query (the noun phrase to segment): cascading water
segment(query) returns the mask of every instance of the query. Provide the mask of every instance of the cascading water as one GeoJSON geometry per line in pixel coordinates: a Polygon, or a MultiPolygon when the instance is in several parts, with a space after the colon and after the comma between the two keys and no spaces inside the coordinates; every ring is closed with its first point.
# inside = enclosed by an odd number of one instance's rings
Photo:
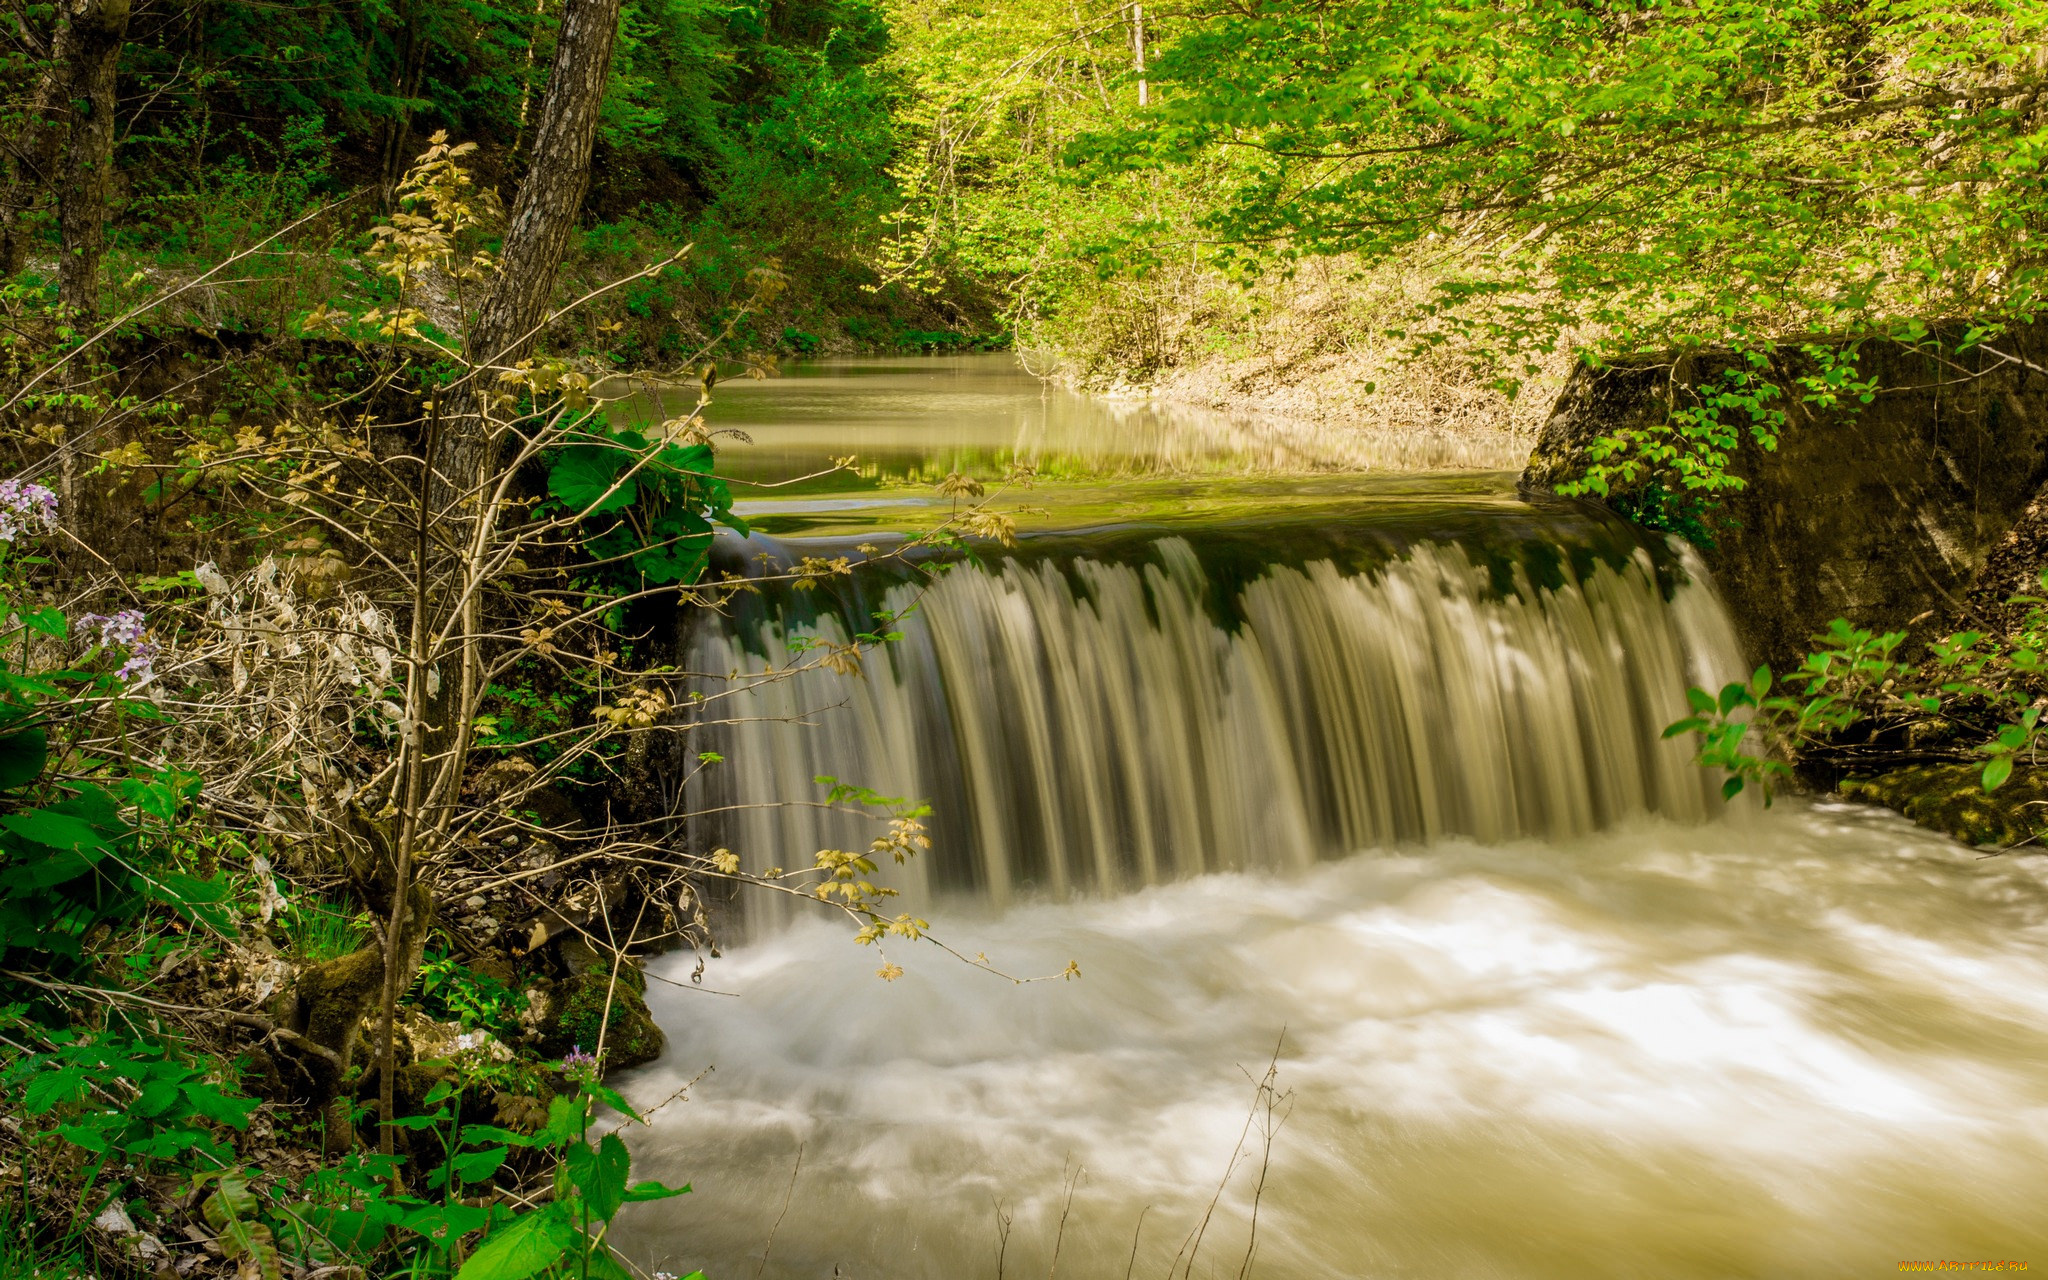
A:
{"type": "Polygon", "coordinates": [[[1148,452],[1103,482],[1079,401],[1046,402],[1028,380],[983,363],[814,377],[782,436],[771,383],[735,412],[769,452],[792,440],[843,448],[832,405],[858,403],[901,449],[844,489],[759,503],[755,554],[837,554],[933,515],[930,474],[967,465],[963,437],[1073,475],[1016,553],[932,576],[861,573],[810,592],[742,597],[735,616],[695,640],[708,742],[725,760],[698,773],[699,841],[730,846],[756,868],[805,865],[818,848],[864,848],[874,827],[819,807],[818,774],[933,803],[934,849],[907,868],[909,896],[954,954],[896,940],[886,984],[841,918],[747,901],[744,937],[696,983],[688,955],[654,961],[648,1001],[671,1038],[665,1057],[622,1083],[646,1107],[695,1085],[633,1137],[636,1174],[696,1185],[690,1197],[625,1210],[614,1237],[647,1271],[769,1278],[1413,1278],[1859,1276],[1928,1260],[2037,1262],[2048,1252],[2048,870],[2024,854],[1989,860],[1882,812],[1785,796],[1773,807],[1723,805],[1682,744],[1659,740],[1691,686],[1742,671],[1716,597],[1681,563],[1569,508],[1523,504],[1500,478],[1270,477],[1256,449],[1232,477],[1225,436],[1148,420],[1148,452]],[[863,670],[770,677],[808,637],[837,643],[913,606],[863,670]],[[1014,986],[959,955],[1017,975],[1080,975],[1014,986]]]}
{"type": "Polygon", "coordinates": [[[692,809],[723,816],[703,839],[733,848],[753,872],[789,866],[818,848],[865,848],[873,823],[858,815],[791,803],[824,775],[931,802],[939,817],[939,852],[911,870],[913,890],[961,888],[1003,903],[1019,892],[1113,891],[1217,871],[1303,867],[1322,857],[1444,836],[1572,838],[1642,812],[1698,821],[1708,812],[1710,780],[1658,731],[1685,713],[1685,688],[1740,671],[1733,640],[1707,589],[1686,582],[1668,604],[1646,551],[1539,588],[1516,566],[1504,591],[1459,545],[1423,544],[1373,572],[1346,573],[1329,559],[1268,571],[1228,600],[1234,628],[1210,615],[1216,586],[1185,537],[1157,539],[1141,562],[1000,563],[985,571],[961,565],[927,585],[898,584],[881,601],[903,636],[854,675],[817,665],[781,678],[817,640],[844,646],[858,628],[830,614],[795,626],[776,616],[706,635],[692,657],[712,701],[710,742],[727,764],[701,773],[692,809]]]}

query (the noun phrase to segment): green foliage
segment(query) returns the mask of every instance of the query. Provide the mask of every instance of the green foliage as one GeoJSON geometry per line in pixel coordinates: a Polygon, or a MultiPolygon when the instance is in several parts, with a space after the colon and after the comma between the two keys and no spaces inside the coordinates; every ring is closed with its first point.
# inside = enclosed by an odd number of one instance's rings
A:
{"type": "Polygon", "coordinates": [[[630,575],[652,585],[694,584],[707,563],[714,520],[746,535],[746,523],[732,513],[730,489],[713,471],[713,453],[709,445],[651,441],[639,432],[623,430],[600,434],[592,432],[558,450],[550,466],[547,488],[562,510],[582,516],[586,549],[613,571],[630,570],[630,575]]]}
{"type": "Polygon", "coordinates": [[[441,1021],[457,1021],[467,1030],[483,1029],[501,1035],[518,1029],[521,1014],[528,1004],[525,993],[511,989],[496,978],[470,970],[449,955],[429,956],[421,966],[414,1002],[425,1012],[441,1021]]]}
{"type": "MultiPolygon", "coordinates": [[[[492,173],[516,173],[533,138],[561,19],[561,6],[514,0],[338,0],[333,4],[279,6],[263,0],[224,0],[182,22],[132,24],[120,68],[121,113],[109,271],[123,300],[145,299],[194,267],[211,264],[330,201],[393,183],[421,140],[438,130],[486,146],[492,173]]],[[[699,322],[736,299],[749,268],[779,256],[815,284],[812,306],[888,310],[860,290],[873,279],[859,261],[862,235],[896,204],[888,167],[897,150],[893,83],[874,68],[891,41],[885,8],[872,0],[831,0],[791,9],[722,0],[625,0],[601,119],[590,206],[594,221],[638,237],[651,232],[663,253],[693,242],[701,252],[659,284],[607,302],[667,333],[630,332],[621,342],[652,358],[680,315],[699,322]]],[[[334,216],[315,220],[280,253],[255,256],[188,316],[231,328],[281,328],[315,302],[378,298],[379,289],[342,250],[363,230],[375,200],[358,200],[334,216]]],[[[14,59],[0,70],[22,101],[30,96],[57,12],[45,5],[24,13],[14,59]]],[[[584,249],[601,277],[610,246],[591,242],[584,249]]],[[[32,209],[31,221],[53,241],[54,220],[32,209]]]]}
{"type": "Polygon", "coordinates": [[[629,1277],[605,1240],[611,1221],[623,1205],[686,1194],[690,1189],[630,1179],[630,1154],[616,1131],[593,1138],[590,1129],[600,1103],[637,1124],[639,1117],[620,1095],[596,1082],[593,1059],[563,1063],[575,1091],[551,1100],[546,1123],[532,1134],[463,1122],[457,1086],[439,1084],[425,1097],[430,1113],[402,1118],[400,1126],[428,1137],[442,1149],[440,1163],[423,1174],[422,1195],[393,1192],[388,1163],[377,1157],[353,1157],[321,1172],[310,1184],[304,1220],[346,1224],[380,1241],[386,1231],[398,1231],[416,1242],[412,1275],[454,1276],[456,1280],[525,1280],[529,1277],[629,1277]],[[546,1205],[515,1216],[502,1203],[480,1207],[470,1202],[513,1160],[537,1158],[553,1163],[554,1198],[546,1205]],[[466,1238],[483,1233],[473,1247],[465,1248],[466,1238]]]}
{"type": "Polygon", "coordinates": [[[565,688],[543,683],[549,673],[540,663],[526,663],[514,668],[504,683],[493,683],[484,690],[484,713],[479,716],[477,742],[480,747],[507,747],[530,743],[534,762],[544,764],[560,750],[558,743],[550,740],[572,725],[587,722],[586,709],[596,695],[576,687],[565,688]],[[510,675],[525,677],[514,682],[510,675]]]}
{"type": "Polygon", "coordinates": [[[1215,199],[1200,223],[1242,256],[1269,245],[1288,253],[1356,252],[1378,257],[1447,231],[1487,249],[1436,296],[1432,331],[1513,351],[1537,347],[1577,322],[1609,327],[1626,347],[1843,328],[1866,331],[1883,315],[2031,313],[2045,276],[2022,231],[2040,214],[2047,135],[2026,107],[2043,85],[2037,57],[2048,23],[2040,7],[1995,0],[1930,9],[1912,0],[1878,0],[1848,13],[1823,3],[1733,6],[1675,0],[1619,10],[1541,0],[1328,7],[1286,0],[1250,9],[1215,7],[1169,28],[1151,64],[1159,105],[1146,116],[1098,133],[1076,153],[1112,170],[1214,160],[1215,199]]]}
{"type": "Polygon", "coordinates": [[[0,637],[0,960],[27,952],[77,963],[85,960],[87,937],[105,922],[134,919],[156,907],[167,908],[188,925],[219,932],[230,927],[228,883],[216,872],[195,875],[171,835],[198,789],[199,779],[173,769],[157,769],[88,749],[88,743],[129,717],[161,718],[152,705],[127,698],[125,674],[147,668],[140,613],[133,614],[134,636],[110,640],[126,621],[81,617],[79,627],[95,639],[76,662],[38,662],[64,651],[71,621],[55,607],[27,607],[21,574],[39,560],[14,553],[11,539],[0,552],[0,592],[16,605],[0,637]],[[132,655],[119,673],[96,669],[109,651],[132,655]]]}
{"type": "Polygon", "coordinates": [[[1797,392],[1798,404],[1809,410],[1856,409],[1875,398],[1876,380],[1857,377],[1857,343],[1800,345],[1803,367],[1789,374],[1775,370],[1772,352],[1738,347],[1717,372],[1696,384],[1673,387],[1675,402],[1665,420],[1645,428],[1627,427],[1589,442],[1584,453],[1588,465],[1580,478],[1557,486],[1565,495],[1600,495],[1625,514],[1641,514],[1646,527],[1675,529],[1700,523],[1719,492],[1745,489],[1747,480],[1730,469],[1732,453],[1746,440],[1764,452],[1774,452],[1788,420],[1786,383],[1797,392]],[[1663,496],[1674,490],[1681,495],[1674,501],[1663,496]]]}
{"type": "Polygon", "coordinates": [[[277,1247],[277,1237],[269,1224],[258,1219],[259,1201],[242,1171],[231,1169],[197,1176],[194,1180],[194,1193],[212,1187],[201,1204],[202,1216],[213,1229],[224,1256],[242,1263],[244,1270],[254,1270],[261,1280],[283,1280],[284,1260],[277,1247]]]}
{"type": "Polygon", "coordinates": [[[1693,545],[1711,551],[1716,545],[1709,508],[1698,493],[1670,490],[1659,479],[1651,478],[1634,487],[1610,492],[1606,497],[1607,505],[1632,523],[1655,532],[1675,534],[1693,545]]]}
{"type": "MultiPolygon", "coordinates": [[[[82,1033],[66,1029],[34,1030],[47,1051],[15,1057],[1,1076],[10,1094],[18,1094],[25,1114],[46,1120],[57,1137],[91,1154],[94,1174],[113,1163],[181,1164],[195,1158],[221,1165],[233,1151],[219,1139],[216,1128],[245,1129],[256,1103],[220,1080],[217,1065],[191,1060],[164,1043],[139,1039],[116,1032],[82,1033]]],[[[16,1026],[24,1023],[19,1005],[7,1015],[16,1026]]]]}
{"type": "MultiPolygon", "coordinates": [[[[2021,595],[2011,601],[2027,610],[2009,636],[1966,630],[1932,642],[1920,662],[1899,659],[1906,632],[1875,634],[1838,618],[1788,682],[1797,692],[1773,696],[1770,668],[1759,668],[1750,682],[1728,684],[1718,696],[1696,688],[1689,692],[1694,714],[1667,727],[1665,738],[1690,733],[1699,737],[1699,762],[1728,774],[1723,795],[1730,797],[1755,784],[1769,802],[1772,784],[1790,776],[1789,763],[1805,753],[1823,752],[1850,731],[1874,729],[1954,743],[1956,751],[1984,759],[1979,777],[1984,791],[1993,791],[2009,780],[2017,763],[2037,761],[2045,738],[2039,701],[2048,691],[2048,596],[2021,595]]],[[[2048,593],[2048,571],[2043,571],[2041,588],[2048,593]]]]}
{"type": "Polygon", "coordinates": [[[373,933],[372,924],[366,913],[348,911],[345,905],[339,906],[314,899],[300,899],[286,904],[280,916],[280,921],[290,941],[293,953],[304,963],[318,964],[355,952],[373,933]]]}

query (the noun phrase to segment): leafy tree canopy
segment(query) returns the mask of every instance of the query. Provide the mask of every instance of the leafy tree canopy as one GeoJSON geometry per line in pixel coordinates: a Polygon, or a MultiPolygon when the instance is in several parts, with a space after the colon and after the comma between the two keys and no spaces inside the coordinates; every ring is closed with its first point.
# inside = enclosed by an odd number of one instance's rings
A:
{"type": "MultiPolygon", "coordinates": [[[[1254,0],[1203,4],[1169,18],[1152,61],[1153,107],[1095,130],[1069,151],[1090,176],[1201,165],[1209,191],[1195,225],[1240,268],[1302,254],[1422,252],[1447,268],[1419,337],[1464,340],[1502,354],[1548,346],[1573,325],[1600,325],[1610,348],[1762,339],[1817,330],[1867,332],[1930,316],[2025,317],[2040,308],[2048,203],[2042,164],[2048,145],[2048,7],[2026,1],[1655,0],[1638,4],[1527,0],[1395,0],[1387,5],[1254,0]]],[[[1158,243],[1142,228],[1102,247],[1115,265],[1140,266],[1158,243]]]]}

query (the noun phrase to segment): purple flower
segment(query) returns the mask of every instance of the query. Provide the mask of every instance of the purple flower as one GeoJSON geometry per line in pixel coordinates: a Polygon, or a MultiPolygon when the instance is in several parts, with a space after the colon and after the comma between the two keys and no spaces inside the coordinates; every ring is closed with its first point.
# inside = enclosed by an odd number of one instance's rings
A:
{"type": "Polygon", "coordinates": [[[15,479],[0,481],[0,541],[11,543],[24,532],[47,532],[56,529],[58,500],[54,492],[44,486],[15,479]]]}
{"type": "Polygon", "coordinates": [[[74,631],[89,631],[97,628],[99,634],[97,643],[107,646],[132,646],[142,639],[146,626],[146,617],[143,611],[130,609],[118,612],[112,615],[84,614],[73,622],[74,631]]]}
{"type": "Polygon", "coordinates": [[[157,645],[143,639],[147,621],[143,610],[122,610],[112,615],[84,614],[73,621],[74,633],[90,634],[96,632],[94,643],[106,647],[121,647],[127,649],[129,656],[116,674],[123,681],[144,680],[153,676],[153,660],[161,652],[157,645]]]}
{"type": "Polygon", "coordinates": [[[130,649],[130,657],[117,671],[117,678],[126,681],[142,681],[153,677],[153,662],[159,651],[158,645],[148,642],[139,642],[130,649]]]}
{"type": "Polygon", "coordinates": [[[562,1059],[561,1068],[563,1075],[569,1080],[584,1084],[595,1083],[600,1077],[597,1058],[582,1051],[579,1045],[574,1045],[571,1052],[562,1059]]]}

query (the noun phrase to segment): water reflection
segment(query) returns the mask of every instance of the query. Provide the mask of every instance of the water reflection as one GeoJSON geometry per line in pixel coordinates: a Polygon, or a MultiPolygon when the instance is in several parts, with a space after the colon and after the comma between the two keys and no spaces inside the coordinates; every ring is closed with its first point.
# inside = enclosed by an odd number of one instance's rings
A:
{"type": "MultiPolygon", "coordinates": [[[[714,427],[740,433],[719,438],[720,471],[734,481],[742,515],[765,518],[776,533],[880,528],[895,522],[931,523],[931,487],[955,471],[994,484],[1024,468],[1040,483],[1058,481],[1029,497],[1039,523],[1074,523],[1194,500],[1214,500],[1239,477],[1323,477],[1309,492],[1338,498],[1358,484],[1356,473],[1518,468],[1528,442],[1378,427],[1367,418],[1335,428],[1184,406],[1080,396],[1030,376],[1010,353],[902,360],[834,360],[791,366],[777,378],[719,383],[706,419],[714,427]],[[822,475],[847,454],[857,458],[851,469],[822,475]],[[851,522],[838,517],[855,510],[867,516],[851,522]]],[[[688,411],[694,391],[636,395],[624,411],[654,420],[688,411]]]]}

